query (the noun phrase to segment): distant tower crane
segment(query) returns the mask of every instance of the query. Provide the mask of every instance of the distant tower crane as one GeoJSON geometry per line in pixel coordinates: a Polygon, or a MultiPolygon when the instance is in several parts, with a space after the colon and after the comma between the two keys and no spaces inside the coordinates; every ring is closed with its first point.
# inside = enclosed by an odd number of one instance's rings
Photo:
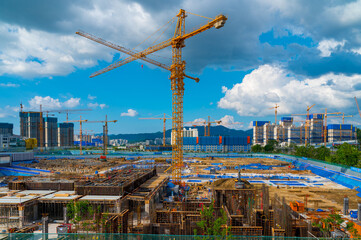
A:
{"type": "Polygon", "coordinates": [[[87,123],[104,123],[103,134],[103,154],[106,155],[107,155],[107,151],[108,137],[108,123],[112,122],[115,123],[118,121],[116,120],[107,120],[107,114],[105,117],[105,120],[95,121],[87,121],[87,123]]]}
{"type": "Polygon", "coordinates": [[[59,110],[53,109],[55,110],[47,110],[42,112],[47,114],[46,115],[47,117],[49,113],[57,113],[62,114],[62,113],[66,114],[66,121],[68,121],[69,114],[72,113],[76,113],[86,111],[92,111],[92,109],[57,109],[59,110]]]}
{"type": "MultiPolygon", "coordinates": [[[[279,105],[275,104],[275,106],[268,109],[274,109],[275,111],[275,125],[277,126],[278,125],[277,122],[277,110],[279,107],[279,105]]],[[[276,138],[278,143],[279,139],[279,130],[277,127],[277,134],[276,132],[277,137],[276,138]]]]}
{"type": "Polygon", "coordinates": [[[204,136],[210,136],[210,128],[211,124],[215,124],[214,123],[218,125],[221,124],[222,121],[220,120],[210,121],[210,116],[208,116],[208,121],[204,120],[205,121],[197,121],[189,122],[185,122],[185,124],[192,124],[194,126],[198,126],[198,124],[202,124],[204,127],[204,136]]]}
{"type": "Polygon", "coordinates": [[[87,122],[89,120],[85,120],[81,118],[81,117],[80,115],[80,120],[76,120],[66,121],[66,123],[78,122],[79,124],[79,128],[80,144],[79,142],[80,155],[82,155],[82,126],[83,122],[87,122]]]}
{"type": "Polygon", "coordinates": [[[357,108],[360,116],[361,118],[361,113],[358,102],[356,97],[354,97],[354,98],[356,102],[357,108]]]}
{"type": "Polygon", "coordinates": [[[160,118],[138,118],[141,119],[152,119],[163,120],[163,146],[166,146],[166,120],[169,119],[173,119],[170,117],[166,117],[166,115],[164,112],[164,117],[160,118]]]}
{"type": "MultiPolygon", "coordinates": [[[[162,66],[171,71],[170,80],[171,78],[172,100],[173,104],[172,111],[172,130],[174,133],[174,143],[172,150],[172,176],[174,183],[179,184],[181,181],[181,169],[183,166],[183,139],[182,135],[183,127],[183,110],[184,80],[185,61],[182,60],[182,50],[185,46],[185,40],[196,35],[214,27],[217,29],[223,27],[227,19],[227,17],[223,15],[217,15],[214,19],[208,18],[210,21],[206,24],[189,33],[185,33],[185,23],[186,13],[193,14],[181,9],[177,15],[178,19],[176,26],[175,32],[173,37],[156,45],[149,47],[141,52],[129,51],[126,50],[122,51],[130,55],[130,57],[116,62],[103,69],[92,74],[91,77],[94,77],[138,59],[145,60],[146,56],[150,54],[170,46],[172,47],[172,63],[171,67],[162,66]]],[[[114,44],[112,44],[101,39],[97,39],[97,42],[117,50],[121,50],[114,44]]],[[[161,66],[151,60],[147,61],[161,67],[161,66]]],[[[96,41],[90,37],[89,39],[96,41]]],[[[81,35],[79,31],[77,34],[81,35]]]]}
{"type": "Polygon", "coordinates": [[[208,129],[207,134],[206,136],[210,136],[210,130],[211,124],[217,124],[218,125],[222,123],[222,121],[220,120],[210,121],[210,116],[208,116],[208,120],[207,125],[208,129]]]}
{"type": "Polygon", "coordinates": [[[342,116],[331,116],[328,118],[333,118],[342,117],[342,124],[345,124],[345,118],[348,117],[355,117],[353,115],[349,115],[345,116],[345,113],[342,113],[342,116]]]}
{"type": "Polygon", "coordinates": [[[309,126],[309,121],[310,123],[309,116],[310,116],[309,112],[311,108],[315,106],[315,104],[311,105],[313,106],[307,106],[307,114],[292,114],[292,116],[302,115],[306,115],[305,130],[305,146],[307,146],[308,142],[309,134],[308,130],[309,126]]]}
{"type": "Polygon", "coordinates": [[[324,131],[323,136],[324,134],[324,146],[326,146],[327,140],[327,119],[328,115],[333,115],[337,114],[335,115],[341,114],[341,112],[327,113],[327,108],[325,108],[324,119],[324,131]]]}
{"type": "Polygon", "coordinates": [[[279,105],[275,104],[275,107],[268,108],[271,109],[275,109],[275,123],[277,126],[277,110],[279,107],[279,105]]]}
{"type": "Polygon", "coordinates": [[[203,125],[204,127],[204,136],[207,136],[207,121],[191,121],[189,122],[184,122],[184,124],[190,124],[194,127],[200,126],[203,125]]]}

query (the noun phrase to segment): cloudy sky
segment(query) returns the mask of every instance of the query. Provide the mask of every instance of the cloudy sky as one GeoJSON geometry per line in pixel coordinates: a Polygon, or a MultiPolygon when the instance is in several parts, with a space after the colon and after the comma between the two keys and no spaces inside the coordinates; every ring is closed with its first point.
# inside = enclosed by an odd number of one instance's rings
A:
{"type": "MultiPolygon", "coordinates": [[[[144,62],[135,61],[93,78],[89,78],[90,74],[128,56],[75,34],[79,29],[130,49],[140,50],[173,37],[175,24],[172,20],[181,8],[189,12],[212,18],[219,14],[227,15],[228,20],[223,28],[209,30],[187,40],[183,55],[186,64],[186,73],[200,78],[199,84],[185,78],[184,121],[203,120],[209,115],[213,120],[222,119],[228,127],[247,129],[252,120],[274,120],[274,111],[270,108],[278,103],[280,115],[287,116],[293,113],[305,113],[306,107],[315,104],[312,112],[342,112],[356,117],[347,118],[347,122],[358,125],[360,121],[353,97],[361,98],[361,1],[257,0],[252,1],[238,0],[217,1],[213,0],[192,1],[128,0],[64,0],[60,1],[38,0],[2,0],[0,6],[0,122],[14,122],[15,132],[19,131],[18,111],[21,102],[26,110],[37,110],[40,104],[46,109],[93,109],[82,114],[82,118],[93,120],[103,119],[107,113],[109,119],[117,119],[118,123],[110,127],[110,133],[132,133],[162,130],[162,121],[141,120],[137,118],[162,116],[163,112],[171,116],[171,96],[169,72],[144,62]]],[[[206,23],[207,19],[188,14],[186,21],[186,32],[190,31],[206,23]]],[[[148,56],[154,60],[171,65],[171,49],[167,48],[148,56]]],[[[102,126],[88,124],[85,128],[101,132],[102,126]]],[[[69,118],[78,119],[79,114],[74,114],[69,118]]],[[[61,122],[66,116],[58,115],[61,122]]],[[[341,122],[337,117],[332,122],[341,122]]]]}

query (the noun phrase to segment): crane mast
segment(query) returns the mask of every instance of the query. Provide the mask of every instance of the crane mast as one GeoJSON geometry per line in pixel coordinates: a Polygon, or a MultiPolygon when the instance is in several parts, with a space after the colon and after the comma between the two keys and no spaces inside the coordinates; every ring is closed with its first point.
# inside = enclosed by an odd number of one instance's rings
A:
{"type": "MultiPolygon", "coordinates": [[[[217,29],[222,28],[228,18],[223,15],[219,15],[194,31],[187,33],[185,31],[185,25],[186,11],[181,8],[177,16],[178,18],[175,31],[173,37],[158,44],[151,46],[140,52],[129,52],[130,57],[116,62],[103,69],[94,73],[89,77],[94,77],[131,62],[138,59],[144,60],[146,56],[150,54],[170,46],[172,47],[172,64],[169,69],[171,72],[170,81],[171,79],[172,101],[172,131],[174,134],[174,142],[172,152],[172,178],[174,183],[179,184],[181,181],[181,169],[183,166],[183,139],[182,135],[183,127],[183,101],[184,89],[185,65],[185,61],[182,60],[182,50],[185,46],[184,41],[187,39],[214,27],[217,29]]],[[[107,45],[105,41],[98,39],[100,44],[107,45]]],[[[125,49],[116,49],[125,52],[125,49]]],[[[94,38],[86,36],[90,39],[95,40],[94,38]]],[[[113,48],[118,46],[108,46],[113,48]]]]}
{"type": "Polygon", "coordinates": [[[163,146],[166,146],[166,120],[169,119],[173,119],[165,116],[167,115],[164,112],[164,117],[150,118],[138,118],[141,119],[158,119],[163,121],[163,146]]]}
{"type": "Polygon", "coordinates": [[[80,141],[79,145],[80,155],[82,155],[82,126],[83,122],[87,122],[89,120],[85,120],[81,118],[81,117],[80,115],[80,120],[74,120],[68,121],[70,120],[65,121],[66,123],[77,122],[79,123],[79,133],[80,141]]]}
{"type": "Polygon", "coordinates": [[[105,117],[105,120],[93,121],[87,121],[87,123],[104,123],[103,128],[103,154],[106,155],[107,155],[107,151],[108,137],[108,123],[111,122],[115,123],[118,121],[116,120],[107,120],[107,114],[105,117]]]}

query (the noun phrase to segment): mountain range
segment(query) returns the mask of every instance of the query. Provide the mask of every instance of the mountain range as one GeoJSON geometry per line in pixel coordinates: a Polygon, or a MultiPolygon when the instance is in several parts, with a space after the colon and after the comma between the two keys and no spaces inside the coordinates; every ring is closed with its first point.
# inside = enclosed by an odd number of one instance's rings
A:
{"type": "MultiPolygon", "coordinates": [[[[157,138],[163,138],[163,132],[156,132],[152,133],[148,133],[126,134],[112,134],[107,137],[110,139],[124,139],[128,140],[129,143],[141,142],[142,141],[149,140],[153,140],[157,138]]],[[[210,131],[210,135],[213,136],[253,136],[253,129],[245,130],[240,130],[230,129],[223,126],[211,126],[210,131]]],[[[198,136],[204,136],[204,127],[202,126],[191,127],[193,128],[197,128],[198,130],[198,136]]],[[[166,138],[171,137],[171,131],[170,129],[166,131],[166,138]]]]}

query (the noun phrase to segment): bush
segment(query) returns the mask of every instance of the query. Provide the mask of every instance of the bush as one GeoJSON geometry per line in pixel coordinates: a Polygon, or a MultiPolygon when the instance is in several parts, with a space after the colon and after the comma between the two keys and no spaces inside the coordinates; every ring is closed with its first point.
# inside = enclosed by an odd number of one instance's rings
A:
{"type": "Polygon", "coordinates": [[[334,163],[341,164],[349,166],[354,166],[359,165],[360,153],[356,147],[351,145],[347,143],[343,143],[343,144],[337,147],[337,150],[335,154],[327,158],[327,161],[334,163]]]}

